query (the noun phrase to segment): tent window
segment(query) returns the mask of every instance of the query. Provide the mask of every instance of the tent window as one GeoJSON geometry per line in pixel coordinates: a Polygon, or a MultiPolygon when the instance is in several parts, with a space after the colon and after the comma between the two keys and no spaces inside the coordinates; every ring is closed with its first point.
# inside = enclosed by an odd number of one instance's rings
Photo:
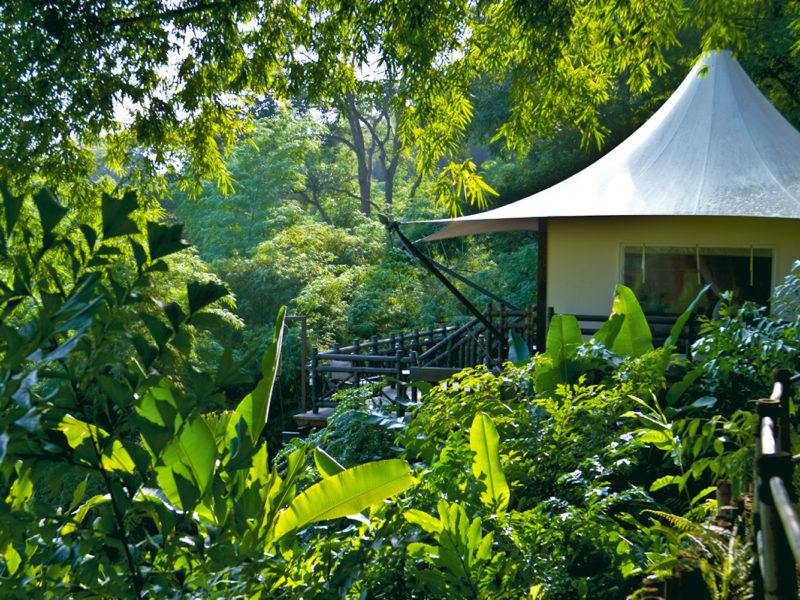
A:
{"type": "Polygon", "coordinates": [[[699,310],[710,315],[721,293],[730,289],[739,301],[750,300],[764,305],[768,304],[772,286],[772,250],[764,248],[671,247],[641,246],[626,246],[624,250],[623,283],[634,290],[645,312],[651,314],[680,314],[707,283],[711,283],[711,289],[699,310]]]}

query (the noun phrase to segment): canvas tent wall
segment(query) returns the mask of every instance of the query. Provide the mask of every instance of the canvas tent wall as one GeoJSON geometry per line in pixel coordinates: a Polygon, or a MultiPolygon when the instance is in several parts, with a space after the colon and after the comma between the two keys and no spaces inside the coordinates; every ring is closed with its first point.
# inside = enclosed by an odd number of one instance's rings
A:
{"type": "Polygon", "coordinates": [[[496,209],[456,219],[437,221],[445,226],[426,240],[434,240],[476,233],[528,229],[540,230],[540,269],[538,306],[542,315],[545,306],[553,306],[557,312],[596,313],[608,312],[611,289],[625,277],[625,249],[636,246],[670,248],[712,248],[729,248],[738,252],[753,247],[772,254],[770,280],[773,284],[788,272],[794,259],[800,257],[800,134],[766,99],[727,50],[703,55],[674,93],[644,125],[612,151],[573,177],[534,195],[496,209]]]}

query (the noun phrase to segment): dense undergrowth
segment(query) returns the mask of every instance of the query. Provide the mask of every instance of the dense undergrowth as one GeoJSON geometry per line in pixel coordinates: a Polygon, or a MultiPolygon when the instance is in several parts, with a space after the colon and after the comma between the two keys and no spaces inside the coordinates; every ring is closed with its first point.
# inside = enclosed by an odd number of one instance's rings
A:
{"type": "Polygon", "coordinates": [[[395,417],[365,389],[347,390],[329,427],[289,446],[270,462],[263,437],[278,365],[284,322],[279,318],[255,388],[240,401],[233,393],[249,381],[242,371],[250,356],[237,361],[228,350],[212,358],[197,355],[197,348],[209,348],[204,331],[225,319],[225,287],[212,279],[188,282],[179,293],[160,282],[171,274],[170,257],[185,250],[179,226],[159,224],[139,215],[134,195],[102,197],[97,222],[79,222],[46,190],[24,199],[3,188],[2,309],[0,391],[0,585],[6,598],[460,598],[620,599],[636,593],[643,576],[687,563],[702,573],[713,598],[747,598],[750,554],[745,519],[735,519],[730,530],[713,523],[717,480],[729,480],[735,495],[746,494],[752,461],[753,399],[767,392],[773,367],[795,368],[800,321],[793,317],[800,277],[794,273],[778,291],[784,321],[752,305],[725,307],[718,320],[703,322],[691,359],[673,354],[680,322],[663,347],[656,349],[638,303],[629,289],[619,286],[609,322],[585,343],[574,317],[554,317],[544,353],[498,370],[468,369],[426,392],[409,423],[395,417]]]}

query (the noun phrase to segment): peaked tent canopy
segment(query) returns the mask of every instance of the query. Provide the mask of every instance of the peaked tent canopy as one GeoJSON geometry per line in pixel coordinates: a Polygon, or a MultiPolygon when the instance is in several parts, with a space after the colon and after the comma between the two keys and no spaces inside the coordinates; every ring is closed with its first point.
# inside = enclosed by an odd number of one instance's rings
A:
{"type": "Polygon", "coordinates": [[[800,219],[800,134],[772,105],[750,79],[728,50],[705,54],[695,65],[676,91],[646,123],[617,147],[587,168],[555,186],[503,207],[455,219],[433,221],[447,226],[424,239],[435,240],[479,233],[537,228],[540,217],[702,215],[766,217],[800,219]]]}

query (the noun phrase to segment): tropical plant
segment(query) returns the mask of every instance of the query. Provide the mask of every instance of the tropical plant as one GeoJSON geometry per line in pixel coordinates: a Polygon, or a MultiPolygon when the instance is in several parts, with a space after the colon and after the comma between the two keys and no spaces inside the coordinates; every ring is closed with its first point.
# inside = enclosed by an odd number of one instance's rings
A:
{"type": "Polygon", "coordinates": [[[305,449],[291,454],[283,477],[270,465],[262,435],[269,413],[272,390],[279,362],[284,310],[279,311],[272,342],[261,360],[263,379],[232,411],[209,411],[219,386],[238,379],[242,363],[233,362],[231,351],[223,353],[214,372],[192,372],[184,383],[168,379],[161,371],[163,355],[188,353],[187,327],[216,323],[206,309],[228,292],[215,282],[187,283],[187,305],[157,302],[150,294],[150,277],[169,268],[165,259],[185,247],[179,226],[149,222],[142,228],[130,217],[137,207],[135,194],[103,198],[101,228],[72,223],[83,237],[73,240],[62,225],[69,212],[45,189],[32,197],[39,216],[31,215],[27,201],[3,187],[2,266],[13,274],[13,286],[2,285],[0,304],[4,317],[13,316],[18,325],[0,327],[0,403],[0,522],[0,581],[6,597],[100,597],[137,598],[181,595],[213,597],[266,594],[286,582],[275,554],[280,543],[287,553],[299,544],[294,534],[309,524],[357,513],[410,485],[409,467],[401,460],[380,461],[333,473],[296,495],[296,477],[304,469],[305,449]]]}

